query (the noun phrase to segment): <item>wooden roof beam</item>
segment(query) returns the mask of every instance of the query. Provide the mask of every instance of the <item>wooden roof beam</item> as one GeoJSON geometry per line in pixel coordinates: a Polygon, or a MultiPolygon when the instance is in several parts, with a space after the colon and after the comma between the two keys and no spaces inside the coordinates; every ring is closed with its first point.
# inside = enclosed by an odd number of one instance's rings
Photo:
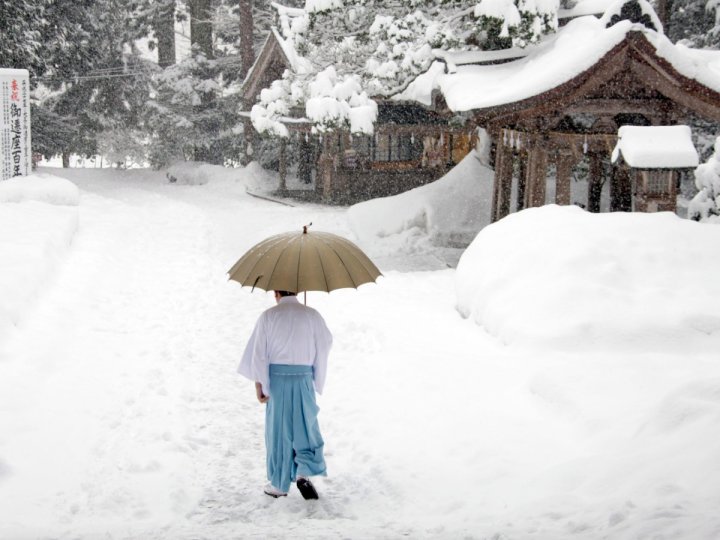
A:
{"type": "Polygon", "coordinates": [[[645,80],[646,84],[684,107],[713,120],[720,121],[720,94],[713,92],[714,96],[706,95],[706,91],[702,91],[694,92],[683,86],[677,81],[669,76],[664,72],[659,72],[649,65],[638,63],[632,68],[645,80]]]}
{"type": "Polygon", "coordinates": [[[667,101],[658,99],[628,99],[620,100],[608,98],[600,99],[585,99],[575,102],[562,111],[566,114],[590,114],[606,116],[612,116],[623,113],[635,113],[642,114],[646,116],[656,116],[659,111],[664,111],[671,104],[667,101]]]}

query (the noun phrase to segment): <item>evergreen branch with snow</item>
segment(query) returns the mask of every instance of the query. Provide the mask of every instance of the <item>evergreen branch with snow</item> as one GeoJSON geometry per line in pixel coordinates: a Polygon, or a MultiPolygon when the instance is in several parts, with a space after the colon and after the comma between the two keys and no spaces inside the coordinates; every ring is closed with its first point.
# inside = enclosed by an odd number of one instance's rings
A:
{"type": "Polygon", "coordinates": [[[357,123],[361,111],[372,115],[371,98],[387,98],[403,90],[419,75],[428,70],[434,59],[433,50],[477,50],[530,45],[557,28],[558,0],[442,0],[401,2],[386,0],[306,0],[305,10],[274,5],[278,13],[277,25],[286,45],[297,54],[297,63],[278,84],[274,82],[253,108],[252,121],[259,132],[280,136],[289,136],[281,121],[292,109],[304,104],[306,116],[318,132],[347,128],[354,133],[372,133],[374,120],[357,123]]]}

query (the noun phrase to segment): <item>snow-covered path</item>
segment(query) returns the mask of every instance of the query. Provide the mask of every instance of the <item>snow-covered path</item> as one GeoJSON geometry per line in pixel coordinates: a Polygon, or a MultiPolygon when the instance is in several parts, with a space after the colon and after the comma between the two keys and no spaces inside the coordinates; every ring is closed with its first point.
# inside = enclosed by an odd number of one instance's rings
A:
{"type": "MultiPolygon", "coordinates": [[[[19,435],[4,443],[3,454],[13,467],[2,508],[13,518],[1,524],[10,536],[21,534],[31,538],[48,533],[72,536],[108,531],[121,537],[148,537],[163,529],[172,538],[185,534],[193,538],[209,526],[228,525],[223,535],[234,536],[240,523],[245,535],[266,536],[268,520],[277,522],[277,504],[263,495],[264,461],[262,410],[254,400],[251,386],[233,374],[240,351],[258,313],[269,305],[269,296],[259,291],[251,295],[226,280],[225,272],[236,257],[264,236],[322,217],[321,226],[344,233],[338,211],[318,208],[296,210],[240,195],[235,201],[197,188],[170,187],[155,180],[122,185],[97,177],[94,171],[78,171],[70,177],[82,187],[80,229],[72,249],[35,313],[5,352],[12,360],[2,393],[4,405],[23,413],[9,419],[8,430],[19,435]]],[[[315,508],[293,500],[283,527],[292,527],[301,511],[312,518],[328,520],[328,536],[341,533],[343,519],[356,520],[353,501],[383,485],[367,471],[357,475],[349,469],[346,483],[336,487],[328,480],[328,496],[315,508]]],[[[336,442],[345,462],[373,463],[367,451],[355,446],[355,432],[336,442]]],[[[377,345],[377,332],[362,320],[371,313],[347,317],[352,332],[360,332],[377,345]]],[[[347,417],[326,420],[329,439],[334,428],[342,434],[347,417]]],[[[363,522],[360,529],[389,532],[386,523],[363,522]]],[[[364,354],[373,351],[368,343],[346,344],[364,354]]],[[[349,417],[360,415],[357,399],[351,399],[349,417]]],[[[344,301],[340,292],[330,303],[352,303],[354,292],[344,301]]],[[[329,303],[318,296],[310,301],[329,303]]]]}
{"type": "Polygon", "coordinates": [[[717,470],[710,460],[720,445],[710,431],[720,425],[720,370],[712,351],[679,360],[672,355],[554,353],[505,347],[455,311],[454,270],[399,272],[386,269],[379,283],[351,291],[309,295],[308,302],[323,312],[335,336],[327,392],[319,401],[330,476],[317,481],[322,500],[306,503],[294,491],[287,499],[272,500],[260,492],[264,481],[263,410],[255,400],[252,385],[234,373],[240,354],[258,314],[272,303],[270,295],[227,282],[225,272],[239,255],[263,237],[313,221],[318,228],[349,235],[343,209],[308,205],[291,208],[247,197],[241,184],[218,178],[217,186],[168,186],[156,173],[102,174],[92,170],[67,173],[81,188],[80,227],[73,246],[37,304],[5,350],[0,365],[0,539],[17,540],[41,538],[225,539],[236,538],[641,538],[660,533],[669,538],[713,538],[719,532],[717,470]]]}

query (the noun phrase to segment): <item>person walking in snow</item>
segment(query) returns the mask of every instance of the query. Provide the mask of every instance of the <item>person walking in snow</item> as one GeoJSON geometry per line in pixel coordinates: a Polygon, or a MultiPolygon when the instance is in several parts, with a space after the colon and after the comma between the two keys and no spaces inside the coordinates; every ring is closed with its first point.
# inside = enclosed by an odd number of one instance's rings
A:
{"type": "Polygon", "coordinates": [[[298,302],[295,293],[274,290],[276,304],[262,313],[246,346],[238,371],[243,376],[254,381],[258,401],[266,406],[266,419],[265,434],[268,484],[263,493],[276,498],[286,496],[293,481],[305,499],[318,499],[318,493],[308,477],[318,475],[326,476],[326,466],[323,453],[324,442],[320,432],[317,416],[319,409],[316,403],[315,392],[321,394],[325,383],[328,356],[332,343],[332,336],[319,312],[298,302]]]}

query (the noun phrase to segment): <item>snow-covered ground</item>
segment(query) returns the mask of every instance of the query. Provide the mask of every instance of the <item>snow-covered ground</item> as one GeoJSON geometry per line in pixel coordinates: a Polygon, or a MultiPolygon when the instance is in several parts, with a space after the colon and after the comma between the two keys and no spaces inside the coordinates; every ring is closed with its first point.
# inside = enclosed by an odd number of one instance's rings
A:
{"type": "Polygon", "coordinates": [[[0,185],[0,538],[9,539],[435,538],[557,539],[716,538],[720,537],[720,347],[718,288],[712,282],[720,265],[716,228],[656,215],[657,227],[640,225],[642,216],[602,216],[594,225],[555,207],[521,213],[484,229],[462,259],[457,272],[429,257],[431,238],[397,241],[388,222],[385,237],[356,235],[345,208],[301,204],[291,207],[251,197],[245,190],[262,182],[256,169],[205,168],[209,182],[199,185],[169,184],[163,172],[85,169],[41,171],[59,178],[30,178],[26,190],[0,185]],[[328,384],[319,404],[330,476],[317,482],[321,500],[304,502],[295,490],[283,501],[264,496],[263,411],[250,384],[234,372],[257,315],[272,304],[271,294],[241,288],[224,274],[245,250],[267,236],[308,224],[355,239],[378,263],[385,276],[356,290],[308,294],[308,302],[322,312],[335,336],[328,384]],[[582,312],[587,300],[629,293],[636,335],[631,343],[604,335],[613,348],[579,340],[589,321],[608,332],[617,327],[610,301],[594,312],[582,312]],[[590,317],[548,340],[528,339],[527,318],[542,315],[537,328],[590,317]],[[650,285],[677,283],[644,308],[634,290],[649,298],[652,291],[612,275],[635,279],[648,274],[650,285]],[[539,304],[566,282],[579,298],[539,304]],[[694,321],[671,327],[672,346],[654,347],[666,321],[694,321]],[[511,301],[489,318],[479,310],[482,299],[511,301]],[[557,232],[561,221],[572,224],[553,242],[541,240],[541,223],[557,232]],[[658,306],[687,309],[682,318],[661,317],[658,306]],[[677,298],[707,290],[707,304],[677,298]],[[594,275],[603,287],[580,293],[594,275]],[[545,296],[526,294],[545,279],[545,296]],[[632,252],[628,268],[616,267],[632,252]]]}

